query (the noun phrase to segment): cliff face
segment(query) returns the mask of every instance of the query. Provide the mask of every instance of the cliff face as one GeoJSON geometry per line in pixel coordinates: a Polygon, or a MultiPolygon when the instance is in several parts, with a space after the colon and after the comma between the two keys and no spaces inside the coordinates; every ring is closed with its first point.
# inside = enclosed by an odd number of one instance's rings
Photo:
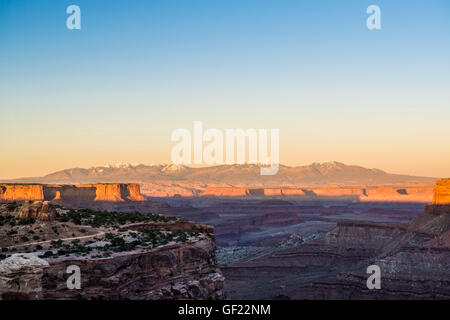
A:
{"type": "Polygon", "coordinates": [[[433,204],[450,204],[450,179],[444,179],[437,181],[433,194],[433,204]]]}
{"type": "Polygon", "coordinates": [[[145,201],[146,199],[141,195],[139,184],[132,183],[126,184],[121,184],[110,183],[106,184],[67,185],[48,185],[28,184],[24,185],[14,184],[0,184],[0,201],[54,201],[63,204],[76,204],[102,201],[107,202],[145,201]]]}
{"type": "Polygon", "coordinates": [[[43,185],[38,185],[26,184],[22,185],[16,184],[0,184],[0,201],[18,201],[33,200],[40,201],[44,200],[43,185]]]}
{"type": "Polygon", "coordinates": [[[249,195],[249,190],[246,188],[241,188],[235,187],[237,188],[223,187],[206,187],[201,194],[201,195],[206,196],[223,196],[227,197],[228,196],[232,197],[237,196],[244,196],[249,195]]]}
{"type": "Polygon", "coordinates": [[[0,262],[0,300],[35,300],[42,299],[42,282],[43,270],[50,265],[44,260],[29,254],[14,254],[14,255],[0,262]]]}
{"type": "Polygon", "coordinates": [[[117,300],[121,299],[142,300],[177,299],[223,299],[224,279],[217,266],[214,255],[215,243],[210,237],[204,237],[203,239],[192,243],[175,244],[144,252],[130,252],[118,254],[110,258],[94,259],[59,259],[49,260],[50,267],[46,269],[42,281],[42,299],[109,299],[117,300]],[[81,290],[68,290],[66,284],[66,268],[70,265],[76,265],[80,267],[81,273],[81,290]]]}
{"type": "Polygon", "coordinates": [[[348,201],[352,202],[356,201],[363,202],[421,202],[428,203],[432,201],[433,195],[433,186],[407,186],[403,187],[393,186],[356,186],[352,187],[330,186],[316,188],[304,187],[269,187],[265,188],[248,186],[242,186],[191,184],[191,183],[184,185],[181,181],[175,185],[162,182],[161,184],[153,183],[147,183],[143,184],[143,192],[146,196],[155,197],[171,197],[175,195],[189,197],[203,196],[208,197],[220,197],[259,198],[269,197],[274,198],[293,198],[306,201],[348,201]]]}

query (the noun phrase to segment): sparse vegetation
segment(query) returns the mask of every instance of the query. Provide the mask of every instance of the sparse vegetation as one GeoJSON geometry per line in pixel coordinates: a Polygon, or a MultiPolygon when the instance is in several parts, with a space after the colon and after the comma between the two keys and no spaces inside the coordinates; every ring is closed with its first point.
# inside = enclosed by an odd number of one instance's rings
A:
{"type": "Polygon", "coordinates": [[[129,231],[122,233],[106,233],[103,238],[98,238],[82,243],[79,239],[75,239],[68,243],[63,243],[63,240],[52,241],[50,245],[50,249],[40,256],[44,258],[65,256],[72,255],[78,255],[85,256],[92,253],[92,258],[99,258],[110,257],[112,253],[132,251],[138,248],[143,248],[147,249],[167,244],[170,242],[185,242],[189,237],[195,234],[181,231],[145,230],[139,230],[137,231],[129,231]],[[99,241],[106,243],[98,247],[94,245],[99,241]]]}
{"type": "Polygon", "coordinates": [[[64,214],[57,214],[56,220],[62,222],[72,222],[77,225],[88,225],[95,228],[104,226],[105,227],[112,227],[119,228],[120,225],[142,222],[166,222],[178,219],[174,217],[168,217],[152,214],[128,213],[100,211],[96,211],[88,209],[80,209],[78,210],[71,210],[64,214]]]}
{"type": "Polygon", "coordinates": [[[123,227],[127,224],[151,222],[160,222],[165,223],[179,219],[175,217],[166,217],[154,214],[128,213],[100,211],[96,211],[88,209],[63,209],[59,210],[53,223],[29,225],[35,221],[21,221],[8,212],[18,209],[13,209],[13,204],[9,204],[8,209],[3,205],[3,213],[0,212],[0,227],[6,226],[7,230],[1,230],[5,236],[0,243],[2,256],[7,257],[16,252],[43,252],[39,257],[46,258],[52,258],[68,256],[89,256],[93,258],[106,258],[115,253],[137,250],[149,249],[175,242],[186,242],[189,238],[198,236],[198,232],[170,231],[163,228],[159,230],[149,230],[141,229],[133,231],[123,227]],[[74,239],[70,241],[63,241],[64,238],[74,237],[92,234],[99,228],[110,230],[103,236],[97,236],[87,240],[74,239]],[[34,245],[21,246],[22,243],[33,241],[39,242],[34,245]],[[52,241],[46,243],[46,238],[52,241]],[[80,226],[75,228],[73,224],[80,226]]]}

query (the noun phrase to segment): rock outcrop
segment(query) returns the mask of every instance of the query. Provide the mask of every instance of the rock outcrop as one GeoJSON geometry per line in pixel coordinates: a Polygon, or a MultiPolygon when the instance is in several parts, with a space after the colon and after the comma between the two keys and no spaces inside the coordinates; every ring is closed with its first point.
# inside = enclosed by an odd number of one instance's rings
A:
{"type": "Polygon", "coordinates": [[[17,210],[16,215],[18,219],[23,221],[34,220],[40,222],[50,222],[54,221],[56,214],[56,210],[55,206],[51,204],[47,201],[36,201],[32,203],[26,202],[17,210]]]}
{"type": "MultiPolygon", "coordinates": [[[[181,299],[196,300],[225,299],[224,284],[225,280],[218,265],[215,254],[216,244],[213,227],[172,217],[170,218],[154,215],[95,212],[90,210],[70,210],[66,208],[57,208],[57,217],[48,224],[33,224],[27,223],[19,226],[21,244],[14,240],[14,245],[0,245],[6,249],[7,254],[0,257],[0,300],[58,299],[83,300],[99,299],[114,300],[160,300],[181,299]],[[34,234],[44,226],[52,229],[52,240],[30,239],[24,235],[34,234]],[[68,286],[68,279],[73,273],[67,268],[76,266],[80,271],[81,286],[75,288],[68,286]],[[106,215],[114,215],[113,219],[115,227],[111,228],[106,215]],[[35,245],[30,254],[16,253],[22,250],[27,252],[35,245]],[[69,218],[84,216],[83,221],[69,218]],[[77,235],[73,233],[80,230],[80,225],[83,231],[77,235]],[[132,216],[129,221],[127,216],[132,216]]],[[[41,221],[44,215],[56,208],[47,202],[26,203],[14,212],[20,219],[41,221]]],[[[4,237],[15,237],[7,234],[4,237]]]]}
{"type": "Polygon", "coordinates": [[[91,259],[74,259],[62,258],[49,260],[50,267],[46,270],[43,279],[43,299],[99,299],[116,300],[123,299],[136,300],[207,299],[224,299],[224,279],[215,260],[215,242],[208,236],[199,241],[170,245],[143,252],[135,252],[119,253],[109,258],[91,259]],[[76,265],[80,267],[81,273],[81,290],[69,290],[66,285],[67,275],[66,270],[69,265],[76,265]]]}
{"type": "Polygon", "coordinates": [[[40,201],[44,200],[44,193],[43,189],[44,189],[43,185],[35,184],[0,184],[0,201],[24,201],[31,200],[40,201]]]}
{"type": "Polygon", "coordinates": [[[99,202],[123,202],[132,201],[130,202],[147,201],[140,193],[140,185],[135,183],[102,183],[100,184],[66,185],[51,185],[29,184],[20,185],[18,184],[0,184],[0,201],[51,201],[62,204],[73,204],[99,202]]]}
{"type": "Polygon", "coordinates": [[[0,261],[0,300],[33,300],[42,299],[42,278],[45,269],[49,267],[48,262],[31,254],[15,254],[10,257],[0,261]]]}
{"type": "Polygon", "coordinates": [[[436,185],[434,189],[433,196],[433,204],[437,205],[442,204],[450,204],[450,179],[443,179],[436,182],[436,185]]]}

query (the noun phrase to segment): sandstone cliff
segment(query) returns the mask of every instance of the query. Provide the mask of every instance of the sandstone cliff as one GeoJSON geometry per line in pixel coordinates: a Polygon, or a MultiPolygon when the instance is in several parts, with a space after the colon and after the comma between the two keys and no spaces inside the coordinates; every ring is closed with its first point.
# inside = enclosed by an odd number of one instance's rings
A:
{"type": "Polygon", "coordinates": [[[185,185],[181,182],[174,184],[164,182],[144,183],[142,186],[143,194],[150,197],[171,197],[175,196],[190,197],[195,197],[200,196],[204,197],[237,198],[279,198],[294,199],[308,201],[327,201],[370,202],[419,202],[428,203],[432,201],[433,195],[433,185],[400,186],[352,186],[348,187],[336,186],[328,186],[316,188],[288,186],[276,187],[235,186],[215,184],[211,185],[197,184],[189,183],[185,185]]]}
{"type": "Polygon", "coordinates": [[[47,202],[49,201],[40,202],[42,201],[36,201],[33,203],[25,202],[21,208],[17,212],[17,216],[19,220],[24,221],[35,220],[41,222],[50,222],[54,221],[56,214],[56,208],[52,205],[47,202]]]}
{"type": "Polygon", "coordinates": [[[0,201],[17,201],[36,200],[36,201],[40,200],[44,200],[43,185],[23,184],[24,185],[14,184],[0,184],[0,201]]]}
{"type": "Polygon", "coordinates": [[[450,179],[443,179],[436,182],[436,185],[434,189],[433,198],[433,204],[450,204],[450,179]]]}
{"type": "Polygon", "coordinates": [[[141,252],[131,252],[116,254],[112,258],[86,259],[60,258],[48,260],[50,266],[46,269],[42,279],[42,299],[96,299],[119,300],[123,299],[138,300],[204,299],[224,299],[224,280],[215,260],[215,243],[209,236],[197,241],[164,246],[153,250],[141,252]],[[66,270],[68,265],[76,265],[80,267],[82,279],[81,290],[69,290],[66,285],[66,270]]]}
{"type": "Polygon", "coordinates": [[[110,183],[105,184],[66,185],[50,185],[28,184],[21,185],[17,184],[0,184],[0,201],[51,201],[68,204],[86,203],[102,201],[107,202],[145,201],[146,199],[141,195],[139,184],[133,183],[122,184],[110,183]]]}

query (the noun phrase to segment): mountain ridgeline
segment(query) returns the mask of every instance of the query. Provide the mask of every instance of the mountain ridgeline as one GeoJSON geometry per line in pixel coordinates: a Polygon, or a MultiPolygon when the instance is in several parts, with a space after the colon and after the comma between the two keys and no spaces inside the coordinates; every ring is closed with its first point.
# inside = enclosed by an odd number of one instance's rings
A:
{"type": "Polygon", "coordinates": [[[109,182],[138,182],[142,183],[159,181],[164,182],[173,181],[191,183],[220,184],[255,186],[294,186],[298,185],[309,186],[323,186],[331,184],[346,185],[400,185],[423,184],[433,184],[437,178],[391,174],[378,169],[370,169],[359,166],[345,164],[337,162],[330,162],[326,163],[314,163],[310,165],[292,167],[281,165],[277,174],[270,176],[260,176],[260,166],[251,164],[237,165],[222,165],[198,168],[194,168],[182,165],[129,165],[92,167],[87,169],[79,168],[68,169],[52,173],[42,177],[22,178],[2,182],[31,183],[47,183],[70,184],[109,182]]]}

